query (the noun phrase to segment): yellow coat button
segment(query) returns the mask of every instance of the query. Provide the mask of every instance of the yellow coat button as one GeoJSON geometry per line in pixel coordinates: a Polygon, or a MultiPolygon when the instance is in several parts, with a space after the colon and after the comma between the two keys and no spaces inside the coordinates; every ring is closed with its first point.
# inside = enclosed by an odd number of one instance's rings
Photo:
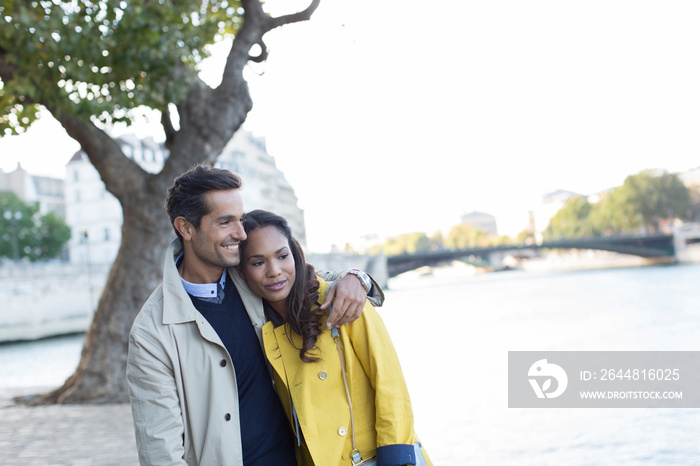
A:
{"type": "Polygon", "coordinates": [[[347,429],[344,427],[340,427],[338,430],[338,434],[342,436],[345,436],[347,433],[347,429]]]}
{"type": "Polygon", "coordinates": [[[326,371],[321,371],[318,376],[319,376],[320,379],[323,380],[327,379],[328,375],[326,371]]]}

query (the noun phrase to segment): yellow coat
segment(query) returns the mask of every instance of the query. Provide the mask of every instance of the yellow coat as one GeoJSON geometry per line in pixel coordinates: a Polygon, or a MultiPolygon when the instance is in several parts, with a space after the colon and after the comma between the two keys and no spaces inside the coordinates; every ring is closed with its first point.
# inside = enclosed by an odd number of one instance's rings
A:
{"type": "MultiPolygon", "coordinates": [[[[337,347],[328,329],[319,336],[312,355],[320,358],[318,362],[305,363],[298,357],[302,339],[285,325],[276,328],[268,321],[262,331],[266,356],[272,367],[273,379],[290,423],[295,428],[292,413],[292,401],[296,410],[301,430],[301,446],[297,451],[299,465],[332,466],[330,465],[351,465],[352,437],[350,414],[337,347]],[[287,332],[291,332],[293,344],[287,339],[287,332]]],[[[377,446],[400,444],[411,445],[418,440],[413,428],[413,414],[408,392],[397,355],[383,322],[371,304],[366,302],[362,315],[358,320],[341,328],[339,333],[354,414],[356,446],[364,459],[375,455],[377,446]]],[[[319,302],[324,301],[328,283],[321,281],[319,302]]],[[[428,464],[432,464],[423,451],[428,464]]]]}

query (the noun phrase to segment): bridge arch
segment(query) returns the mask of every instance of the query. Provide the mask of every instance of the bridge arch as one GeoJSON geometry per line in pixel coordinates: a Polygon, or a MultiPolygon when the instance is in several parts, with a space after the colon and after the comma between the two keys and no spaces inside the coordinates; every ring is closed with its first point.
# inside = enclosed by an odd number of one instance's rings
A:
{"type": "Polygon", "coordinates": [[[473,248],[461,250],[445,250],[419,254],[409,254],[387,257],[388,273],[390,277],[425,266],[435,266],[445,264],[455,260],[467,259],[473,257],[479,257],[487,261],[494,252],[513,252],[529,250],[552,249],[583,249],[602,250],[639,256],[644,258],[675,257],[674,234],[654,234],[652,235],[629,235],[589,238],[567,239],[543,242],[539,244],[525,245],[504,245],[482,248],[473,248]]]}

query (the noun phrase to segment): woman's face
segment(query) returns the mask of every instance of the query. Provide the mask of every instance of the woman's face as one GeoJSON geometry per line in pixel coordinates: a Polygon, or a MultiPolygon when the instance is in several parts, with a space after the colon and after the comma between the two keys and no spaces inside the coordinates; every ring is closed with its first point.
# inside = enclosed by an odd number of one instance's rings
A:
{"type": "Polygon", "coordinates": [[[295,262],[291,252],[287,238],[274,226],[266,226],[249,232],[242,262],[243,271],[248,284],[252,291],[267,301],[281,316],[286,316],[287,310],[287,298],[295,281],[295,262]]]}

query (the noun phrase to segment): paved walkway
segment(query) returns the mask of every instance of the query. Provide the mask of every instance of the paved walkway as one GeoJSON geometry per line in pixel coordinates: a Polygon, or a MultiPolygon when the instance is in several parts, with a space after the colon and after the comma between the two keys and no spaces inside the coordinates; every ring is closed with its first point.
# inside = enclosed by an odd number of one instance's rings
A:
{"type": "Polygon", "coordinates": [[[117,405],[56,405],[36,407],[17,406],[12,401],[12,397],[46,391],[34,389],[30,391],[24,390],[3,390],[0,394],[0,465],[44,466],[65,465],[118,465],[122,466],[138,465],[131,414],[129,404],[117,405]]]}

